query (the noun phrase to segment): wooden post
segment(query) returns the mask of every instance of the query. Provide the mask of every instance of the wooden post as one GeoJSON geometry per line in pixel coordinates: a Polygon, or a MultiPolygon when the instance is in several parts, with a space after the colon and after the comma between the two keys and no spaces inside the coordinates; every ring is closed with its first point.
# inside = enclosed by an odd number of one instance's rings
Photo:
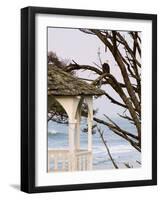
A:
{"type": "Polygon", "coordinates": [[[92,168],[92,131],[93,115],[93,101],[92,96],[88,96],[90,97],[86,97],[85,99],[88,106],[88,151],[90,152],[90,156],[88,156],[88,158],[89,166],[88,164],[90,171],[92,168]]]}
{"type": "Polygon", "coordinates": [[[72,120],[69,120],[69,132],[68,130],[69,136],[69,150],[70,152],[74,152],[75,148],[75,141],[74,137],[75,133],[75,129],[76,121],[72,120]]]}
{"type": "Polygon", "coordinates": [[[78,110],[76,116],[77,121],[76,126],[75,141],[76,150],[79,150],[80,148],[80,122],[81,118],[80,114],[81,116],[80,109],[78,106],[78,110]]]}
{"type": "Polygon", "coordinates": [[[88,151],[92,151],[92,130],[93,116],[93,108],[92,101],[92,97],[86,97],[86,101],[88,106],[88,151]]]}
{"type": "Polygon", "coordinates": [[[69,138],[69,148],[70,158],[69,162],[70,168],[71,170],[75,170],[76,166],[75,151],[76,149],[75,140],[76,126],[77,120],[75,119],[78,106],[78,105],[80,101],[80,97],[70,96],[72,97],[62,97],[58,96],[60,97],[56,97],[56,99],[63,107],[68,115],[69,119],[69,132],[68,130],[69,138]]]}
{"type": "Polygon", "coordinates": [[[76,125],[77,121],[74,119],[72,120],[70,120],[69,123],[69,144],[70,160],[70,170],[72,171],[76,170],[76,160],[75,151],[76,153],[75,139],[76,125]]]}
{"type": "Polygon", "coordinates": [[[92,151],[92,122],[89,114],[88,119],[88,151],[92,151]]]}
{"type": "Polygon", "coordinates": [[[77,123],[76,124],[76,139],[75,137],[76,150],[80,150],[80,129],[81,115],[81,111],[82,103],[84,98],[82,97],[81,97],[79,102],[76,114],[77,123]]]}

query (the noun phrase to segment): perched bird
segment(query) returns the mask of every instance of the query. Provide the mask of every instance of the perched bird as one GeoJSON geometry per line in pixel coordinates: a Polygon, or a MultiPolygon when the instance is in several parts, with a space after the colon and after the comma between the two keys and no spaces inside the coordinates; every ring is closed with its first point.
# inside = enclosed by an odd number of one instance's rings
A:
{"type": "Polygon", "coordinates": [[[110,73],[110,68],[108,63],[104,63],[102,66],[102,69],[103,73],[110,73]]]}

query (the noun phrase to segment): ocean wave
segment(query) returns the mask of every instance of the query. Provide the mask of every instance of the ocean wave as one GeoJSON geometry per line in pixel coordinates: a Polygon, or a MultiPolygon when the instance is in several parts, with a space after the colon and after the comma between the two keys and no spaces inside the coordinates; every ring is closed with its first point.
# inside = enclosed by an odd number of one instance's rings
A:
{"type": "Polygon", "coordinates": [[[58,131],[57,133],[57,131],[53,129],[47,132],[49,133],[47,134],[51,135],[55,135],[59,133],[58,131]]]}
{"type": "Polygon", "coordinates": [[[128,144],[126,145],[119,145],[111,146],[110,150],[111,150],[112,153],[121,153],[135,151],[135,149],[129,145],[128,144]]]}
{"type": "MultiPolygon", "coordinates": [[[[109,149],[112,154],[117,154],[128,153],[133,152],[136,150],[128,144],[122,144],[120,145],[111,145],[110,144],[109,149]]],[[[97,154],[101,153],[106,152],[106,150],[105,146],[101,145],[103,146],[97,146],[93,145],[93,151],[97,154]]]]}

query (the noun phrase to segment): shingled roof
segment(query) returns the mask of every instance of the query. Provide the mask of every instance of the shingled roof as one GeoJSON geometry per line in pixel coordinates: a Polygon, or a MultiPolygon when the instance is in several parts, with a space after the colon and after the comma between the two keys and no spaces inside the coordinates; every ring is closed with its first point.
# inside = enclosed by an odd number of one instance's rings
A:
{"type": "Polygon", "coordinates": [[[70,74],[55,66],[53,66],[49,64],[48,67],[48,95],[61,96],[72,96],[95,95],[100,95],[104,94],[104,91],[101,90],[92,85],[87,83],[88,82],[83,81],[76,77],[70,74]]]}

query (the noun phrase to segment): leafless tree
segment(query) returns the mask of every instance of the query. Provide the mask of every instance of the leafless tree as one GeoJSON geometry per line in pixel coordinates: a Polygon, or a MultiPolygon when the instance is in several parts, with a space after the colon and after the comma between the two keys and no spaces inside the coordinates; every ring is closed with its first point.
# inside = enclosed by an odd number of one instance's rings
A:
{"type": "Polygon", "coordinates": [[[119,117],[133,124],[136,128],[136,133],[132,133],[127,130],[125,130],[119,125],[106,115],[105,116],[107,120],[103,120],[96,117],[93,119],[98,123],[103,124],[109,128],[112,132],[118,135],[126,140],[136,149],[141,153],[141,73],[140,75],[141,67],[141,40],[140,33],[132,31],[126,32],[126,37],[123,32],[117,31],[113,31],[90,29],[81,29],[84,33],[93,35],[93,37],[97,37],[105,46],[105,51],[109,51],[113,57],[121,74],[122,78],[121,83],[114,74],[112,74],[111,70],[114,66],[110,62],[104,67],[110,67],[106,69],[103,69],[103,65],[99,66],[95,64],[93,66],[89,65],[81,65],[75,61],[71,64],[67,66],[65,70],[68,72],[71,72],[77,70],[88,70],[98,75],[95,80],[91,80],[91,84],[95,85],[96,87],[100,87],[103,85],[110,85],[113,90],[117,93],[121,100],[119,101],[114,98],[107,90],[105,95],[112,103],[125,109],[125,112],[122,114],[118,113],[119,117]]]}

